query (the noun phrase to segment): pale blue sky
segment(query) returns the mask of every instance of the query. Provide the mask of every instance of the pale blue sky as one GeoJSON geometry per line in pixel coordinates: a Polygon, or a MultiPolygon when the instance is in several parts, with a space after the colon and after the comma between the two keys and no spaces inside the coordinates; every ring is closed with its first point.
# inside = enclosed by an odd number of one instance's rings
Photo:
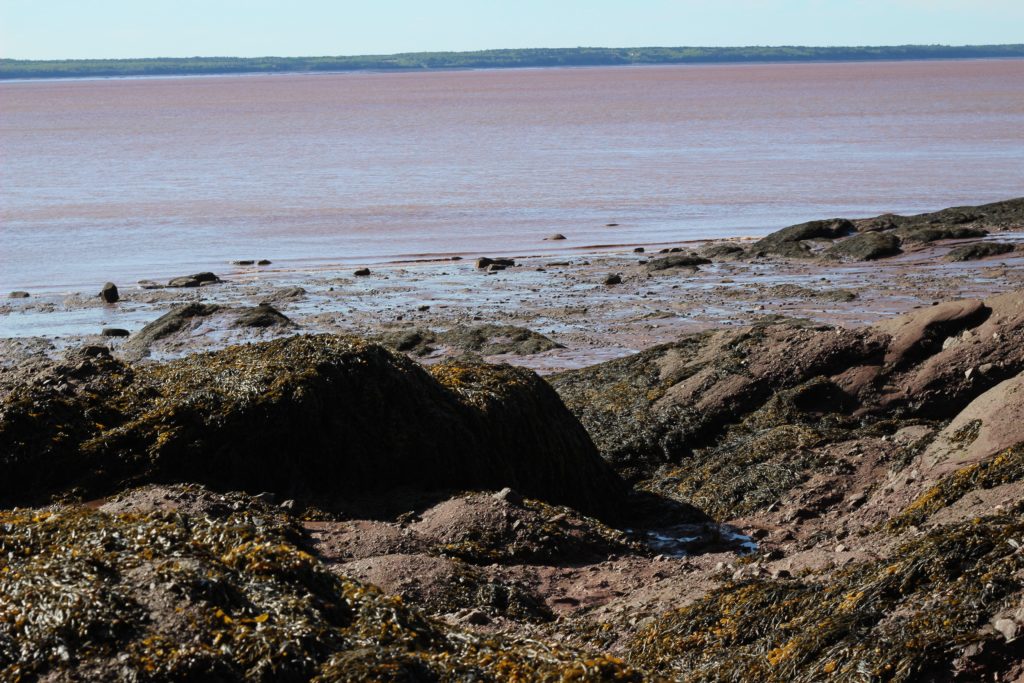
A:
{"type": "Polygon", "coordinates": [[[534,47],[686,45],[805,45],[964,44],[1024,42],[1024,0],[367,0],[360,2],[305,0],[0,0],[0,56],[18,58],[90,58],[181,56],[327,55],[534,47]]]}

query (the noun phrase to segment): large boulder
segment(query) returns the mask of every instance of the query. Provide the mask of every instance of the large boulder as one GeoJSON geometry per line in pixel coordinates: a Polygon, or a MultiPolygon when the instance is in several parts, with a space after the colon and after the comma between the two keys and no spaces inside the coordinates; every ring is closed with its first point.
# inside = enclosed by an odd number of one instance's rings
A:
{"type": "Polygon", "coordinates": [[[979,243],[967,244],[952,248],[946,258],[951,261],[959,262],[983,259],[991,256],[1008,254],[1015,251],[1016,247],[1014,244],[1002,242],[977,242],[979,243]]]}
{"type": "Polygon", "coordinates": [[[125,346],[125,354],[132,358],[139,358],[149,355],[151,347],[158,341],[184,332],[188,332],[196,327],[205,319],[224,310],[224,306],[216,304],[190,303],[176,306],[166,313],[143,327],[125,346]]]}
{"type": "Polygon", "coordinates": [[[215,488],[276,492],[289,497],[303,496],[336,506],[351,498],[404,488],[420,491],[514,488],[527,495],[599,515],[612,514],[623,491],[620,480],[601,459],[586,432],[545,382],[530,371],[504,366],[447,363],[427,371],[407,359],[359,339],[324,335],[293,337],[190,356],[169,363],[134,366],[103,356],[67,361],[38,374],[36,380],[1,392],[0,415],[0,504],[20,504],[64,492],[87,498],[107,495],[131,483],[195,481],[215,488]]]}
{"type": "Polygon", "coordinates": [[[807,257],[813,254],[812,250],[807,246],[806,241],[811,240],[832,240],[853,234],[857,230],[851,221],[845,219],[838,218],[834,219],[812,221],[787,227],[770,234],[756,242],[750,250],[756,254],[773,254],[789,257],[807,257]]]}
{"type": "Polygon", "coordinates": [[[863,232],[843,240],[831,247],[825,252],[826,256],[844,260],[863,261],[869,261],[896,255],[900,253],[900,241],[894,234],[879,232],[869,231],[863,232]]]}
{"type": "Polygon", "coordinates": [[[649,261],[646,265],[647,271],[662,271],[682,268],[689,269],[694,269],[701,265],[705,265],[711,263],[709,259],[696,254],[677,253],[649,261]]]}
{"type": "Polygon", "coordinates": [[[270,334],[286,332],[295,328],[294,323],[269,303],[265,302],[253,307],[233,307],[195,302],[176,306],[135,333],[122,349],[122,355],[131,360],[138,360],[151,355],[155,351],[175,351],[194,348],[196,337],[201,337],[201,329],[218,329],[224,331],[230,329],[270,334]]]}

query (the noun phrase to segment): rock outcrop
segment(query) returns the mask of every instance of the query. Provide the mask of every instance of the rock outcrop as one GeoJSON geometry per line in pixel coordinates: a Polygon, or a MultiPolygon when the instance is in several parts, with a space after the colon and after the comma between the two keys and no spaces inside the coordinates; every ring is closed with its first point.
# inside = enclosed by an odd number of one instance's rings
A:
{"type": "Polygon", "coordinates": [[[761,406],[771,395],[817,378],[828,382],[837,393],[830,402],[858,415],[883,415],[889,413],[927,418],[950,418],[987,389],[1024,369],[1024,292],[1017,291],[980,301],[954,301],[927,308],[860,331],[781,323],[692,335],[629,357],[554,376],[551,380],[567,405],[583,422],[606,458],[622,468],[643,461],[647,466],[683,460],[692,449],[761,406]]]}
{"type": "MultiPolygon", "coordinates": [[[[856,220],[838,219],[818,220],[787,227],[770,234],[751,245],[748,254],[755,256],[773,255],[788,258],[812,258],[819,256],[844,260],[867,261],[899,255],[904,249],[917,248],[941,240],[982,238],[994,231],[1024,227],[1024,197],[975,207],[957,207],[911,216],[887,214],[873,218],[856,220]]],[[[1012,251],[1013,247],[997,246],[993,242],[959,246],[950,254],[954,259],[975,258],[1012,251]]]]}
{"type": "Polygon", "coordinates": [[[156,349],[166,346],[187,348],[192,336],[203,326],[233,329],[287,332],[295,327],[289,319],[269,303],[264,302],[254,307],[231,307],[218,304],[192,303],[179,305],[145,326],[131,337],[120,352],[129,360],[138,360],[148,356],[156,349]]]}
{"type": "Polygon", "coordinates": [[[288,338],[195,355],[163,364],[133,366],[100,354],[94,357],[77,356],[42,370],[33,382],[6,390],[0,409],[1,502],[9,505],[44,499],[63,492],[88,498],[110,494],[130,483],[186,481],[204,483],[215,488],[278,492],[343,506],[346,499],[404,488],[422,491],[513,487],[525,494],[599,515],[612,515],[623,492],[620,481],[600,458],[587,434],[548,385],[530,371],[503,366],[447,363],[427,370],[378,346],[357,339],[321,336],[288,338]]]}
{"type": "Polygon", "coordinates": [[[841,329],[824,329],[788,323],[735,330],[724,330],[687,336],[674,343],[655,347],[633,356],[554,376],[551,381],[570,409],[581,419],[605,457],[620,467],[678,461],[695,446],[720,432],[723,426],[758,407],[773,393],[821,375],[827,376],[880,357],[884,349],[884,338],[841,329]]]}
{"type": "Polygon", "coordinates": [[[377,335],[372,339],[396,351],[416,356],[425,356],[438,352],[448,352],[453,355],[470,354],[489,356],[506,354],[529,355],[560,348],[559,344],[539,333],[518,326],[485,324],[472,326],[462,325],[442,331],[437,331],[416,327],[394,329],[377,335]]]}

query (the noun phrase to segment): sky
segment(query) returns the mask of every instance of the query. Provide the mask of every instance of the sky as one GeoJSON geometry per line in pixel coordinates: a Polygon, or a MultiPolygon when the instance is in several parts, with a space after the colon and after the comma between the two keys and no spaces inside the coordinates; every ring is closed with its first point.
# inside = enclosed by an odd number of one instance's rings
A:
{"type": "Polygon", "coordinates": [[[606,47],[647,46],[986,44],[1024,42],[1024,0],[361,0],[0,0],[0,58],[39,59],[215,56],[294,56],[376,54],[417,51],[455,51],[500,48],[601,46],[606,47]]]}

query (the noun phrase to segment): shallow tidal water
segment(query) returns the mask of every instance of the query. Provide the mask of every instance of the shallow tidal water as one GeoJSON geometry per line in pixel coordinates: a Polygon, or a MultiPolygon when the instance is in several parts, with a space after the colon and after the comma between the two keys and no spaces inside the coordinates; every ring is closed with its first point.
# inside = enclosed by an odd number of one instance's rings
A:
{"type": "Polygon", "coordinates": [[[298,269],[454,255],[550,253],[603,245],[651,244],[714,237],[762,234],[791,223],[837,215],[856,217],[891,211],[909,213],[1024,195],[1024,60],[984,61],[728,65],[41,81],[0,83],[0,291],[88,291],[109,279],[125,284],[201,270],[223,271],[232,259],[270,258],[276,266],[298,269]],[[552,233],[564,233],[565,241],[544,241],[552,233]]]}

